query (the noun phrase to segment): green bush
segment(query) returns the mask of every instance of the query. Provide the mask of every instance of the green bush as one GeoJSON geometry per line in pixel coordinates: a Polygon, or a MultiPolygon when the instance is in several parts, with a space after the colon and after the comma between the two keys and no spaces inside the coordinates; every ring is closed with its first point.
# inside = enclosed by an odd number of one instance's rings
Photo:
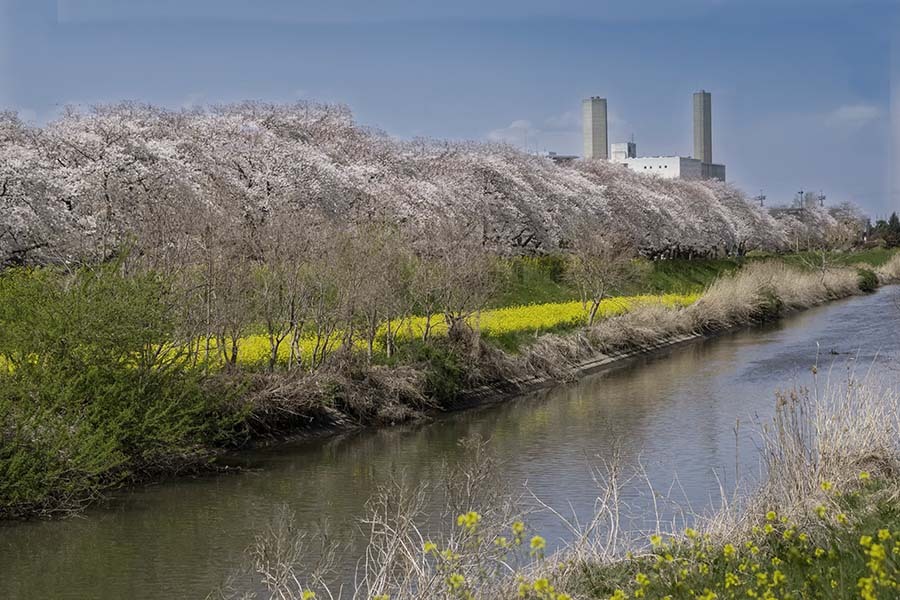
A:
{"type": "Polygon", "coordinates": [[[226,408],[230,394],[211,385],[200,368],[191,364],[174,335],[176,325],[167,286],[153,275],[123,277],[114,265],[69,275],[51,270],[11,270],[0,275],[0,446],[0,516],[68,508],[112,485],[190,460],[228,432],[238,417],[226,408]]]}
{"type": "Polygon", "coordinates": [[[867,293],[876,291],[878,285],[878,278],[875,272],[869,269],[863,268],[858,268],[857,271],[858,275],[859,287],[860,290],[867,293]]]}
{"type": "Polygon", "coordinates": [[[421,366],[422,370],[425,374],[424,393],[426,397],[433,399],[440,405],[445,405],[455,399],[465,386],[467,373],[464,361],[454,349],[444,340],[428,343],[415,340],[403,345],[400,352],[393,359],[400,364],[413,364],[421,366]]]}

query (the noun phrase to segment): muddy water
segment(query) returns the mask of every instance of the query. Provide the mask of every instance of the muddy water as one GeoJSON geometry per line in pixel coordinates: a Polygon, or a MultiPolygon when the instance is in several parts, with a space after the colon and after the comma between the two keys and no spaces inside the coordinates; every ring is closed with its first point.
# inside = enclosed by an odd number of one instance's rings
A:
{"type": "MultiPolygon", "coordinates": [[[[445,464],[466,459],[457,440],[476,433],[490,439],[491,453],[503,463],[504,482],[514,490],[528,489],[552,506],[584,518],[591,513],[597,493],[589,468],[616,454],[625,467],[641,464],[651,485],[664,494],[656,503],[665,518],[677,514],[676,506],[701,510],[718,502],[720,483],[730,490],[738,468],[743,476],[758,471],[758,456],[751,423],[771,415],[775,390],[794,383],[812,384],[810,368],[815,362],[834,379],[844,379],[847,369],[882,371],[891,382],[900,381],[896,367],[900,352],[900,287],[889,287],[869,296],[854,298],[795,315],[779,323],[678,346],[564,386],[496,406],[450,415],[433,422],[249,452],[229,459],[247,470],[240,473],[167,483],[121,494],[78,518],[52,522],[0,524],[0,598],[203,598],[241,564],[245,550],[282,505],[292,509],[301,528],[326,527],[349,545],[345,570],[351,571],[358,549],[357,521],[374,490],[392,476],[440,486],[445,464]]],[[[641,528],[651,516],[647,482],[641,480],[626,488],[626,499],[634,511],[630,526],[641,528]]],[[[554,544],[566,540],[566,530],[551,515],[535,515],[529,524],[554,544]]]]}

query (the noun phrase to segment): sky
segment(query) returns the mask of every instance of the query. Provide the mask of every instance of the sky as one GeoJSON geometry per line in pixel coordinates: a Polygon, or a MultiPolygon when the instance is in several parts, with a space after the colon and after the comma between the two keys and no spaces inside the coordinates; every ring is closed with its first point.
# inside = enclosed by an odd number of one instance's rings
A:
{"type": "Polygon", "coordinates": [[[581,154],[580,99],[594,95],[608,98],[611,142],[635,139],[639,155],[691,155],[691,92],[702,89],[712,92],[714,161],[727,164],[728,179],[750,195],[765,194],[769,205],[788,203],[799,190],[823,191],[831,204],[851,199],[876,218],[900,209],[900,119],[900,7],[897,0],[615,0],[462,0],[434,2],[411,0],[0,0],[0,105],[39,125],[53,119],[65,105],[137,100],[175,108],[253,99],[275,102],[310,100],[347,104],[359,123],[402,137],[505,141],[528,150],[581,154]]]}

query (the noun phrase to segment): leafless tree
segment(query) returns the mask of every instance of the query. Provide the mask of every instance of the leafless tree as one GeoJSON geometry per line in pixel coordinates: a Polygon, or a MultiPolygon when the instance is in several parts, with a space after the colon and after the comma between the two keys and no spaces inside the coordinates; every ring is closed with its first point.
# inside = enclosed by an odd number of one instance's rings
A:
{"type": "Polygon", "coordinates": [[[593,325],[601,303],[605,299],[621,293],[626,286],[634,282],[638,274],[634,261],[636,251],[631,241],[619,234],[604,230],[601,223],[593,219],[587,219],[578,223],[573,229],[572,247],[566,274],[571,283],[578,288],[583,303],[588,313],[587,320],[588,325],[593,325]]]}

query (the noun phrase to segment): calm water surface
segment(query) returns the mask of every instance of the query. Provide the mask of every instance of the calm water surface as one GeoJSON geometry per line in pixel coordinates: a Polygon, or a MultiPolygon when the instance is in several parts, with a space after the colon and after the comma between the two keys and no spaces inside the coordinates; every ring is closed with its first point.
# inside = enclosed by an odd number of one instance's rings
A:
{"type": "MultiPolygon", "coordinates": [[[[845,379],[847,369],[882,371],[892,383],[900,382],[896,366],[900,353],[900,287],[889,287],[869,296],[849,299],[793,316],[778,324],[682,345],[565,386],[497,406],[447,416],[435,422],[278,447],[243,454],[235,459],[249,472],[168,483],[123,494],[79,517],[64,521],[0,524],[0,598],[202,598],[240,565],[245,550],[282,505],[291,507],[301,528],[318,526],[325,518],[331,530],[351,544],[358,542],[355,524],[375,489],[393,475],[440,485],[445,463],[464,459],[457,440],[476,433],[490,439],[491,450],[503,463],[507,484],[520,491],[525,483],[534,494],[560,510],[588,517],[597,494],[589,466],[618,452],[626,465],[642,464],[655,488],[670,492],[674,502],[701,510],[718,502],[719,481],[733,486],[737,461],[743,473],[758,472],[756,445],[750,431],[754,421],[771,416],[774,392],[793,383],[811,384],[810,367],[816,363],[834,379],[845,379]],[[742,422],[736,442],[735,421],[742,422]]],[[[529,524],[557,544],[566,538],[566,532],[551,515],[534,515],[529,524]]],[[[640,508],[648,505],[645,482],[626,489],[640,525],[640,508]]]]}

